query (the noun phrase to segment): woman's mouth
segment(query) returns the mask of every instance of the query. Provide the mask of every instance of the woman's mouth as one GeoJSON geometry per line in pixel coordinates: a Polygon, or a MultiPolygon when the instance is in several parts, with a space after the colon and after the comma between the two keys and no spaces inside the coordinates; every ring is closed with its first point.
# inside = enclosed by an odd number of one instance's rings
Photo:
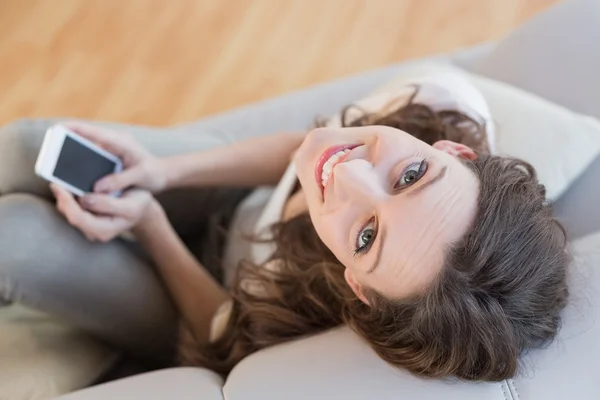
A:
{"type": "Polygon", "coordinates": [[[332,175],[334,166],[344,161],[353,148],[360,146],[357,144],[351,144],[349,145],[339,145],[328,148],[319,158],[316,164],[315,171],[315,175],[316,181],[322,192],[323,192],[329,181],[332,175]]]}

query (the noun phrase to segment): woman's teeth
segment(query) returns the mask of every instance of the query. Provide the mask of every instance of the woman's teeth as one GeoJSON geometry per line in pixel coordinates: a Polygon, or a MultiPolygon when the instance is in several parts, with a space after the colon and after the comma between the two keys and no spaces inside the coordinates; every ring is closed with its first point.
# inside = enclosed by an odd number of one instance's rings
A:
{"type": "Polygon", "coordinates": [[[352,150],[347,149],[346,150],[340,151],[331,156],[324,164],[322,168],[322,186],[325,187],[330,177],[334,167],[340,160],[343,156],[347,154],[352,150]]]}

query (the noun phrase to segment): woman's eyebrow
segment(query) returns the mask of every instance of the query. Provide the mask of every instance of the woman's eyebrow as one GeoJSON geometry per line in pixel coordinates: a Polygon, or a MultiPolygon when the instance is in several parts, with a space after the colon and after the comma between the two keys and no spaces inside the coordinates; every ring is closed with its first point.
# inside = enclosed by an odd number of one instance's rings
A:
{"type": "Polygon", "coordinates": [[[444,166],[436,176],[418,187],[408,192],[407,195],[412,196],[419,193],[424,189],[437,182],[443,178],[444,177],[447,170],[447,166],[444,166]]]}

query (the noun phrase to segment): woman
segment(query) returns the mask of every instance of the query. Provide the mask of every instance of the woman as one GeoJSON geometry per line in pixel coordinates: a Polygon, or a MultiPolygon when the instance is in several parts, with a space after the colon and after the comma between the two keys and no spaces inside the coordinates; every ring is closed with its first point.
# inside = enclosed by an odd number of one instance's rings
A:
{"type": "Polygon", "coordinates": [[[343,111],[339,125],[315,129],[309,133],[257,138],[201,154],[193,154],[157,159],[128,136],[73,122],[69,127],[123,158],[127,170],[97,182],[96,192],[78,200],[62,189],[53,185],[59,211],[91,240],[109,241],[129,229],[153,259],[182,317],[181,358],[184,364],[201,365],[225,374],[242,358],[259,349],[346,323],[363,338],[389,363],[429,377],[455,376],[475,380],[502,380],[517,373],[519,355],[525,350],[545,344],[555,336],[560,324],[560,313],[567,300],[565,234],[546,203],[544,187],[537,182],[534,169],[525,162],[486,154],[493,145],[490,115],[480,94],[460,77],[439,76],[416,81],[400,89],[378,112],[362,112],[353,107],[343,111]],[[228,291],[192,256],[170,224],[161,206],[150,194],[179,186],[260,186],[280,182],[267,201],[255,192],[243,201],[230,225],[223,263],[228,291]],[[128,188],[120,199],[105,193],[128,188]]]}

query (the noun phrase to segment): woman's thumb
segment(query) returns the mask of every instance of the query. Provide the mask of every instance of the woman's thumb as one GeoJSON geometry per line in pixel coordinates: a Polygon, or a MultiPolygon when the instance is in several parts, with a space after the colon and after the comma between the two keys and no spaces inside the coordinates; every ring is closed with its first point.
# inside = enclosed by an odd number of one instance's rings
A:
{"type": "Polygon", "coordinates": [[[142,171],[140,167],[133,167],[118,173],[108,175],[97,181],[94,187],[94,192],[101,193],[110,193],[124,190],[130,187],[137,186],[141,186],[142,171]]]}

